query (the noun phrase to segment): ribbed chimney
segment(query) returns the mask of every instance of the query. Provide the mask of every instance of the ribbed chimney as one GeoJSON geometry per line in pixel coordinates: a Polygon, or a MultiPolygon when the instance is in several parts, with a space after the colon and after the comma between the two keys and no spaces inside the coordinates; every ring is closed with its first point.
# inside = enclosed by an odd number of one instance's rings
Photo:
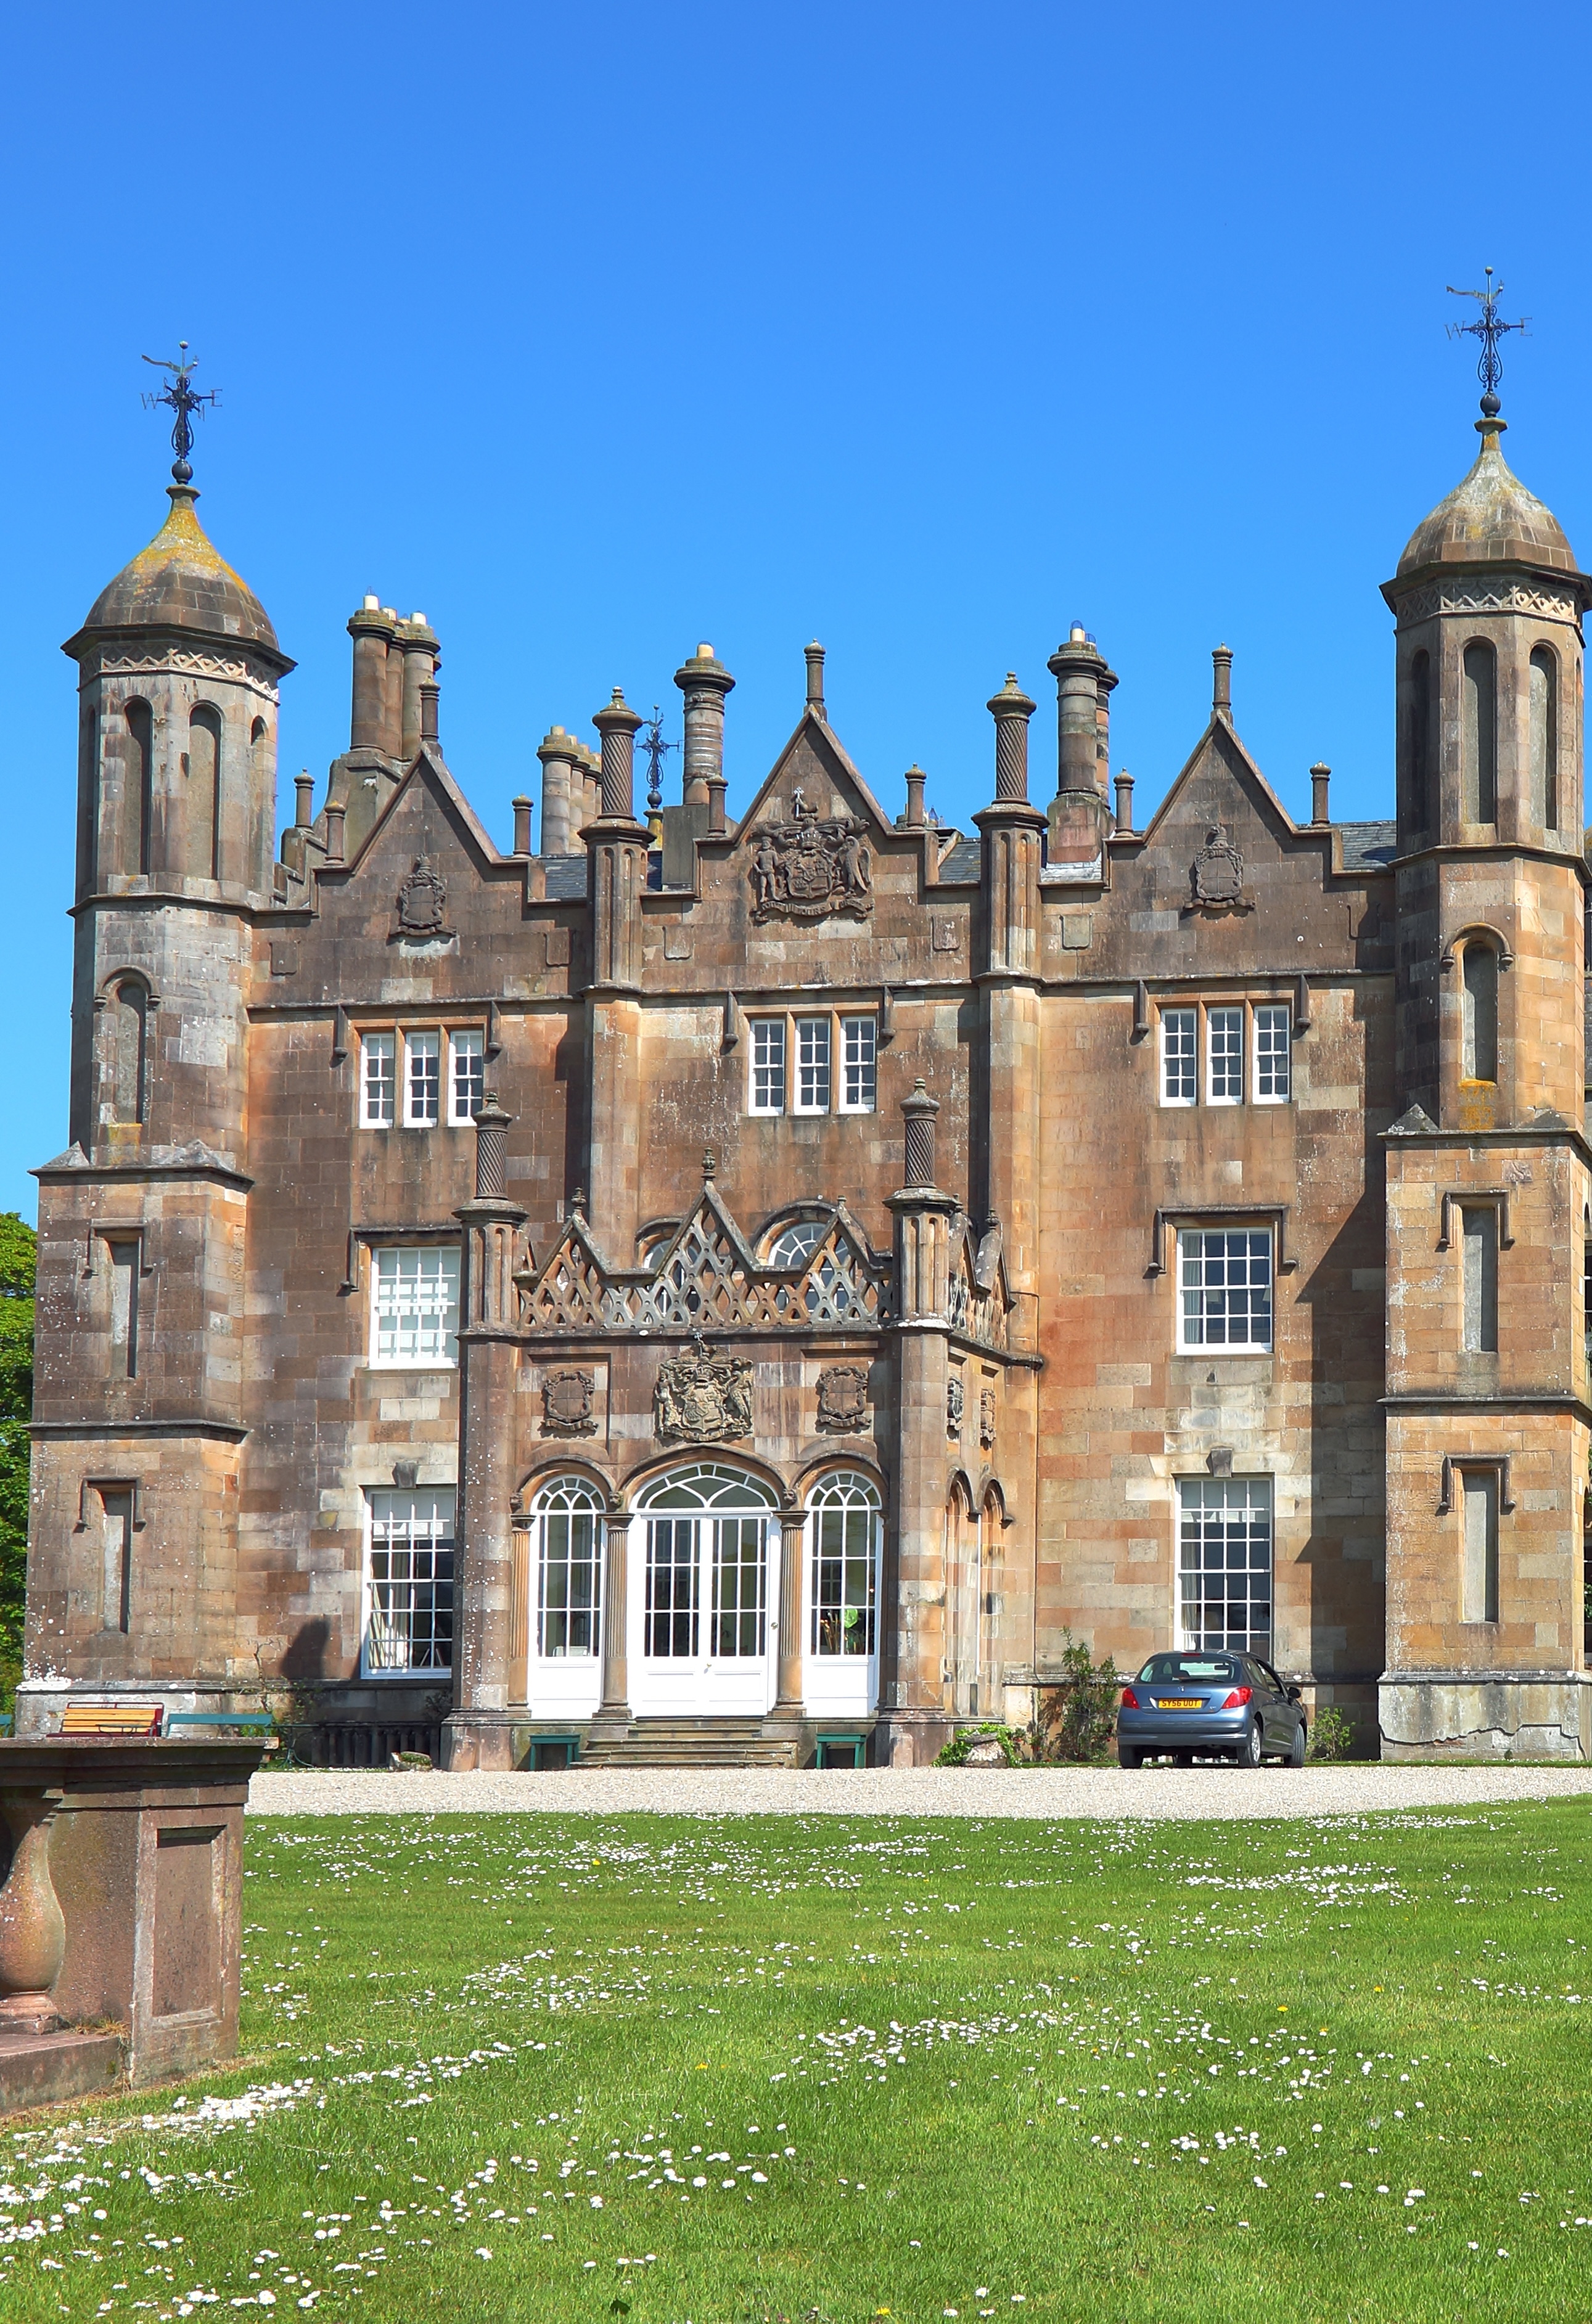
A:
{"type": "Polygon", "coordinates": [[[726,698],[736,681],[715,657],[711,643],[699,643],[694,655],[674,673],[674,681],[684,696],[683,798],[686,805],[703,806],[709,804],[709,784],[723,773],[726,698]]]}
{"type": "Polygon", "coordinates": [[[593,723],[601,735],[602,814],[606,817],[634,821],[634,736],[644,722],[624,700],[622,689],[616,686],[609,704],[594,715],[593,723]]]}
{"type": "Polygon", "coordinates": [[[997,801],[1026,801],[1028,798],[1028,723],[1037,706],[1020,687],[1014,672],[1008,672],[1005,686],[986,706],[995,723],[995,797],[997,801]]]}

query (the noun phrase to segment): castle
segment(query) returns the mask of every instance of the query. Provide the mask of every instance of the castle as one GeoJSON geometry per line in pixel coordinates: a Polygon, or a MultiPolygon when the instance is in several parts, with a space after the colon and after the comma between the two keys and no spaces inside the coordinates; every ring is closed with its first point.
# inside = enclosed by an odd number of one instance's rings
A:
{"type": "Polygon", "coordinates": [[[1208,724],[1147,828],[1108,761],[1113,671],[1081,626],[1057,648],[1058,769],[1030,785],[1031,697],[1012,677],[993,695],[990,802],[960,834],[930,817],[916,770],[889,812],[831,724],[817,645],[793,733],[738,822],[726,813],[728,671],[706,644],[683,662],[681,796],[637,812],[634,712],[616,689],[588,745],[555,725],[540,747],[540,847],[522,797],[507,855],[485,833],[443,755],[435,632],[368,596],[353,617],[353,728],[318,808],[309,777],[277,845],[277,691],[292,669],[264,609],[202,530],[184,461],[160,534],[102,593],[66,649],[80,678],[70,1143],[40,1173],[39,1336],[23,1733],[52,1726],[69,1697],[241,1708],[285,1685],[329,1731],[430,1734],[453,1767],[541,1765],[557,1757],[928,1762],[958,1720],[1030,1718],[1072,1634],[1124,1667],[1179,1641],[1253,1648],[1385,1755],[1592,1752],[1583,1627],[1592,1215],[1585,1108],[1581,616],[1592,591],[1557,522],[1510,473],[1491,396],[1469,474],[1415,531],[1384,590],[1396,640],[1396,818],[1335,823],[1321,768],[1310,823],[1295,824],[1240,741],[1223,648],[1208,724]]]}

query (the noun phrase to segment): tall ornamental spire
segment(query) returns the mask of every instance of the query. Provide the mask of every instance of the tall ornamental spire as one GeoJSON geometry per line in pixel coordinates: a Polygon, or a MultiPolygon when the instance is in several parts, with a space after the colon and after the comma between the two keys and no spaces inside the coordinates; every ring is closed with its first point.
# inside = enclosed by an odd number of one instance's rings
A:
{"type": "Polygon", "coordinates": [[[1482,342],[1482,351],[1476,372],[1485,391],[1479,406],[1486,420],[1495,419],[1501,408],[1496,391],[1502,375],[1502,362],[1497,351],[1497,341],[1509,331],[1525,332],[1529,318],[1508,323],[1498,318],[1496,304],[1504,286],[1501,281],[1494,284],[1492,266],[1485,268],[1486,288],[1477,290],[1447,286],[1449,295],[1470,297],[1478,302],[1481,311],[1476,320],[1447,326],[1449,337],[1473,336],[1482,342]]]}
{"type": "Polygon", "coordinates": [[[190,385],[190,376],[199,360],[188,358],[188,342],[180,342],[178,360],[143,357],[143,361],[166,370],[171,376],[164,389],[143,396],[144,409],[168,408],[175,413],[171,441],[178,456],[171,470],[178,485],[188,485],[193,472],[188,457],[193,447],[192,416],[208,405],[214,407],[218,401],[220,391],[197,392],[190,385]]]}

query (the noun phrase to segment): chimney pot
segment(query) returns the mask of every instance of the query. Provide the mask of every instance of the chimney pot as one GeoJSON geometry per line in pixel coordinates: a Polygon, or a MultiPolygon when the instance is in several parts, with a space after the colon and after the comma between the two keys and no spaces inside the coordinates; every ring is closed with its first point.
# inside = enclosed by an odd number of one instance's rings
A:
{"type": "Polygon", "coordinates": [[[915,763],[905,772],[906,801],[905,822],[908,828],[921,828],[924,824],[924,794],[926,780],[926,773],[915,763]]]}
{"type": "Polygon", "coordinates": [[[437,743],[439,740],[439,711],[440,686],[432,680],[422,683],[419,690],[421,701],[421,739],[422,742],[437,743]]]}
{"type": "Polygon", "coordinates": [[[329,802],[325,810],[327,835],[326,854],[329,863],[340,864],[344,860],[346,805],[329,802]]]}
{"type": "Polygon", "coordinates": [[[380,606],[378,596],[373,594],[366,594],[363,600],[363,609],[371,612],[379,612],[380,606]]]}
{"type": "Polygon", "coordinates": [[[306,770],[294,778],[296,798],[295,826],[301,829],[310,826],[313,822],[313,798],[314,779],[306,770]]]}
{"type": "Polygon", "coordinates": [[[1122,770],[1115,779],[1116,807],[1115,811],[1116,836],[1133,835],[1133,799],[1134,779],[1126,770],[1122,770]]]}
{"type": "Polygon", "coordinates": [[[531,829],[532,801],[529,797],[519,795],[512,801],[514,815],[514,854],[517,857],[529,857],[532,852],[531,840],[531,829]]]}
{"type": "Polygon", "coordinates": [[[1331,770],[1325,762],[1318,762],[1310,769],[1312,786],[1312,824],[1316,825],[1328,825],[1331,821],[1328,801],[1329,783],[1331,770]]]}

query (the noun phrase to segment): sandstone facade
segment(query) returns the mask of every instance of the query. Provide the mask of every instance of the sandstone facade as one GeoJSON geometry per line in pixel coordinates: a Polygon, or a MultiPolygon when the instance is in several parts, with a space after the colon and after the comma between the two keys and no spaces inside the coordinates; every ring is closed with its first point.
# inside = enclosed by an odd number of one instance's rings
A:
{"type": "Polygon", "coordinates": [[[1145,831],[1108,770],[1111,669],[1080,628],[1058,647],[1056,782],[1029,780],[1030,698],[1013,678],[992,698],[994,796],[966,835],[926,820],[921,773],[889,813],[830,724],[817,647],[797,727],[738,824],[725,813],[727,670],[705,645],[677,673],[686,720],[680,799],[636,812],[634,714],[616,691],[587,746],[555,726],[541,748],[541,853],[522,798],[508,856],[486,836],[442,754],[435,633],[370,599],[355,617],[353,730],[317,813],[307,781],[274,861],[276,687],[291,668],[261,607],[210,548],[180,483],[169,524],[69,641],[82,695],[71,1143],[41,1175],[40,1334],[25,1725],[43,1726],[69,1691],[214,1707],[285,1683],[333,1722],[440,1722],[453,1766],[519,1764],[566,1734],[600,1756],[667,1721],[810,1758],[825,1735],[859,1736],[875,1759],[921,1764],[958,1720],[1030,1717],[1072,1633],[1125,1668],[1178,1639],[1250,1643],[1387,1751],[1589,1753],[1581,1552],[1592,1422],[1584,1282],[1592,1213],[1585,1131],[1581,617],[1590,590],[1553,519],[1510,475],[1490,417],[1475,468],[1414,537],[1386,594],[1396,624],[1398,802],[1386,823],[1334,824],[1320,769],[1312,822],[1295,825],[1239,739],[1222,648],[1208,725],[1145,831]]]}

